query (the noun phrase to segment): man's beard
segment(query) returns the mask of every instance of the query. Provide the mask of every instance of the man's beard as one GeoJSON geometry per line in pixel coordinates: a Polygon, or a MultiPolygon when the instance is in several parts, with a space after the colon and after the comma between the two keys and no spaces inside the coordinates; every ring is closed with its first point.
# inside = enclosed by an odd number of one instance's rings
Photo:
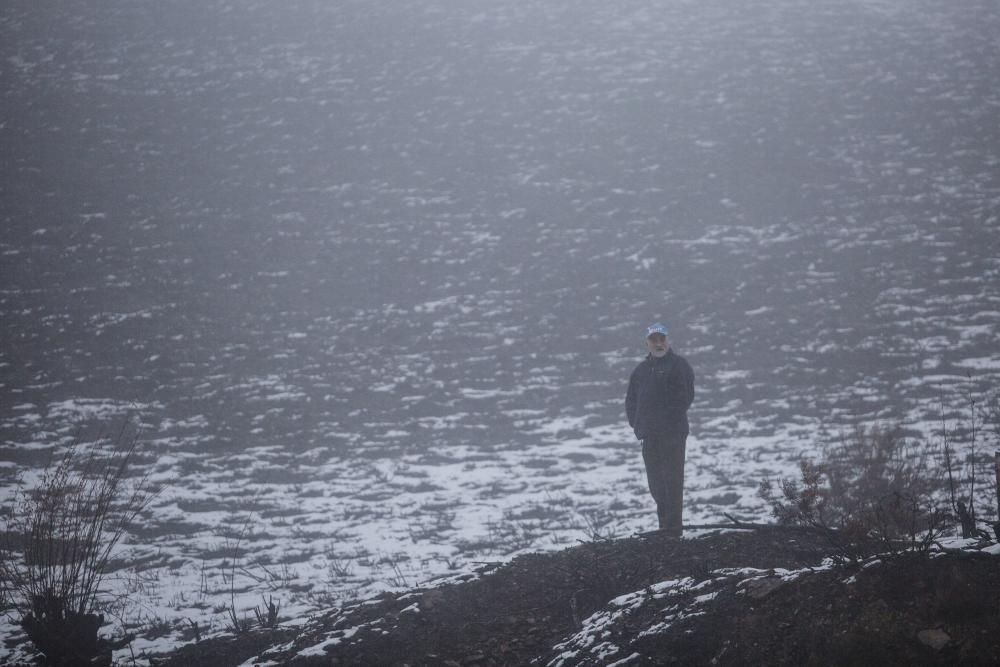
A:
{"type": "Polygon", "coordinates": [[[657,358],[664,357],[667,352],[666,348],[662,350],[654,349],[655,350],[651,350],[652,357],[653,356],[657,358]]]}

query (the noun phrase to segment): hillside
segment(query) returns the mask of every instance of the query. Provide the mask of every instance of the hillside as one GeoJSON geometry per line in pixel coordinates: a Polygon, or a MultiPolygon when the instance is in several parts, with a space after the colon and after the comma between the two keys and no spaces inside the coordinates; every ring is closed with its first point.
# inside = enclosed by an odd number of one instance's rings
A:
{"type": "Polygon", "coordinates": [[[814,533],[777,528],[708,532],[678,540],[655,532],[618,540],[587,543],[558,552],[521,556],[506,564],[484,564],[477,575],[467,575],[402,594],[391,594],[321,613],[300,625],[234,639],[213,639],[186,646],[158,665],[193,667],[247,664],[340,665],[411,665],[484,666],[536,664],[550,665],[765,664],[1000,664],[1000,544],[952,541],[926,555],[910,554],[870,559],[861,564],[836,564],[825,556],[829,546],[814,533]]]}
{"type": "MultiPolygon", "coordinates": [[[[135,524],[107,581],[109,600],[129,602],[104,632],[138,634],[134,651],[157,653],[216,634],[273,595],[289,619],[517,556],[648,530],[654,522],[640,448],[622,413],[627,379],[644,355],[645,325],[661,319],[697,376],[685,473],[685,516],[693,523],[760,519],[769,509],[755,493],[761,480],[786,478],[858,425],[894,424],[938,447],[949,438],[964,480],[983,463],[975,413],[1000,386],[1000,13],[994,0],[671,1],[525,0],[106,0],[76,3],[8,0],[0,11],[4,95],[0,198],[0,506],[42,474],[52,452],[134,421],[145,442],[132,472],[163,487],[135,524]]],[[[542,652],[574,629],[568,597],[577,591],[578,621],[606,602],[580,584],[553,604],[565,617],[530,646],[542,652]]],[[[0,665],[21,658],[19,619],[0,616],[0,665]]]]}

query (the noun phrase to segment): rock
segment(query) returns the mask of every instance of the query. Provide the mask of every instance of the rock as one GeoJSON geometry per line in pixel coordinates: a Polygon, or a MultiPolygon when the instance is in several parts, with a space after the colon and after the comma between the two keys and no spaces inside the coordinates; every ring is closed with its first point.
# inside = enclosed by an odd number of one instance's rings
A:
{"type": "Polygon", "coordinates": [[[918,631],[917,637],[920,642],[938,651],[945,647],[951,641],[951,637],[943,630],[935,628],[918,631]]]}
{"type": "Polygon", "coordinates": [[[754,599],[761,599],[769,595],[787,583],[779,577],[772,576],[749,581],[746,587],[748,596],[754,599]]]}
{"type": "Polygon", "coordinates": [[[438,590],[429,590],[422,594],[420,604],[421,609],[429,611],[433,609],[444,600],[444,594],[438,590]]]}

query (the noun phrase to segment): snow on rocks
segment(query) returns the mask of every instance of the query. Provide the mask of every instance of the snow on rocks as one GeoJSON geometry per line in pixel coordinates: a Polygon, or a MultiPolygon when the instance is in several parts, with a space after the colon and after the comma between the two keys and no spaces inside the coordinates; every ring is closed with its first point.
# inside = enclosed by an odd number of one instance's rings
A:
{"type": "MultiPolygon", "coordinates": [[[[715,569],[702,581],[687,577],[666,580],[610,600],[605,607],[582,621],[580,629],[574,634],[553,646],[544,663],[547,667],[561,667],[585,665],[625,664],[643,655],[639,642],[645,638],[662,634],[686,620],[711,613],[713,603],[722,598],[730,600],[744,596],[752,602],[761,601],[787,585],[807,577],[830,571],[837,567],[830,557],[815,566],[795,569],[777,568],[765,569],[749,567],[715,569]],[[608,663],[609,658],[623,656],[618,662],[608,663]]],[[[947,546],[933,546],[929,553],[932,558],[957,553],[1000,555],[997,545],[972,540],[947,539],[947,546]]],[[[849,566],[855,573],[839,580],[844,587],[856,584],[858,573],[881,566],[891,567],[891,561],[881,556],[874,556],[849,566]]],[[[949,644],[951,637],[939,627],[919,630],[916,635],[920,642],[938,651],[949,644]]]]}
{"type": "Polygon", "coordinates": [[[743,568],[724,568],[711,571],[710,578],[700,581],[690,577],[667,580],[610,600],[607,606],[584,620],[580,631],[553,647],[554,657],[548,658],[547,667],[563,667],[567,665],[591,665],[604,664],[608,657],[625,652],[635,640],[662,633],[675,624],[705,614],[707,608],[723,590],[746,592],[752,597],[761,598],[788,582],[820,568],[805,568],[800,570],[743,568]],[[624,631],[626,627],[643,627],[638,633],[624,631]]]}

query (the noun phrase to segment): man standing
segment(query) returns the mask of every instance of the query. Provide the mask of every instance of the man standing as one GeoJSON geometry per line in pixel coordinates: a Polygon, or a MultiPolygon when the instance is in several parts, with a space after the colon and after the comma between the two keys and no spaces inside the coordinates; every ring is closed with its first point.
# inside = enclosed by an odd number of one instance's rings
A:
{"type": "Polygon", "coordinates": [[[666,326],[657,322],[647,328],[646,344],[649,354],[631,373],[626,398],[626,411],[629,423],[638,439],[642,441],[642,452],[650,491],[656,503],[659,528],[679,537],[682,531],[683,484],[686,441],[689,431],[687,412],[694,399],[694,374],[689,362],[672,351],[666,326]]]}

